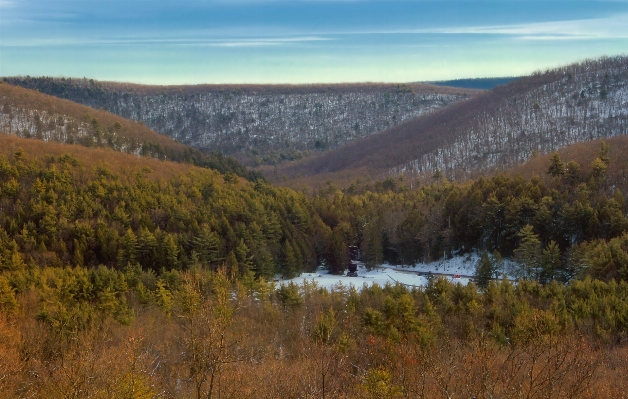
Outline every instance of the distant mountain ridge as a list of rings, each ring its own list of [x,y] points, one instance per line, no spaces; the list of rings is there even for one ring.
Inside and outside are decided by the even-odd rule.
[[[492,89],[499,85],[507,84],[519,78],[520,77],[501,77],[499,78],[479,78],[459,79],[440,81],[426,82],[434,85],[443,86],[463,88],[469,89],[488,90]]]
[[[288,182],[342,180],[346,183],[359,177],[368,176],[379,178],[402,174],[413,178],[430,177],[438,170],[450,178],[458,179],[476,176],[496,169],[509,168],[521,164],[538,153],[548,153],[575,143],[628,134],[628,56],[617,56],[585,61],[519,79],[463,102],[457,103],[428,115],[412,119],[381,133],[354,142],[340,149],[312,158],[280,167],[268,175]]]
[[[420,115],[427,114],[455,102],[473,97],[480,91],[423,84],[396,85],[390,84],[281,85],[205,85],[183,86],[148,86],[77,79],[14,77],[3,81],[81,103],[96,108],[101,108],[129,119],[143,122],[148,126],[181,142],[203,150],[213,150],[233,155],[251,165],[280,163],[284,161],[297,159],[311,152],[319,152],[340,147],[353,140],[374,134]]]

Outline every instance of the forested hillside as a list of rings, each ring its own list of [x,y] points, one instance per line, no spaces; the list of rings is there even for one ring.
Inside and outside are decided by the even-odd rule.
[[[617,278],[628,279],[620,260],[599,264],[591,251],[608,242],[622,244],[628,230],[627,207],[624,192],[628,192],[628,142],[622,137],[575,150],[570,147],[554,155],[533,160],[520,175],[499,175],[458,185],[436,175],[433,183],[410,190],[404,179],[389,178],[374,184],[357,181],[343,192],[331,184],[311,198],[290,189],[276,188],[261,180],[252,183],[236,175],[119,153],[108,149],[91,149],[0,135],[2,221],[1,257],[5,269],[27,264],[46,266],[79,265],[92,266],[105,265],[121,269],[133,264],[144,269],[186,269],[197,263],[214,269],[227,264],[237,275],[252,271],[258,276],[291,275],[313,269],[323,262],[333,273],[344,273],[352,252],[372,268],[387,263],[406,265],[463,253],[497,250],[504,257],[517,258],[517,251],[527,238],[533,239],[540,258],[514,273],[527,278],[568,280],[588,274],[603,279]],[[550,272],[544,271],[540,254],[550,248],[557,259]]]
[[[206,169],[115,152],[4,136],[0,142],[0,397],[161,398],[265,398],[306,397],[371,398],[529,397],[574,398],[622,397],[626,389],[626,340],[628,305],[628,224],[626,213],[628,142],[624,136],[536,159],[521,175],[503,175],[459,185],[436,177],[434,183],[411,191],[401,180],[390,178],[368,186],[356,183],[344,192],[330,185],[311,200],[289,189],[272,187],[261,181],[254,183]],[[339,285],[329,291],[313,283],[277,285],[267,278],[277,271],[287,277],[313,265],[318,254],[334,272],[343,272],[352,245],[360,246],[362,259],[372,268],[384,261],[406,263],[469,251],[483,251],[475,281],[465,286],[438,278],[419,289],[396,285],[355,288]],[[499,278],[502,255],[512,255],[522,279],[515,284]],[[544,175],[527,178],[540,167]]]
[[[459,103],[425,116],[413,119],[379,134],[368,137],[326,154],[281,167],[268,176],[312,183],[341,179],[343,184],[359,176],[370,176],[379,180],[385,176],[404,174],[407,178],[428,177],[439,171],[449,178],[467,178],[498,169],[506,169],[521,164],[536,154],[548,153],[575,143],[620,135],[628,133],[628,57],[614,57],[587,61],[540,73],[520,79],[464,102]]]
[[[576,398],[622,397],[626,389],[626,340],[628,305],[628,138],[624,136],[571,146],[553,154],[538,156],[515,171],[463,183],[451,182],[437,173],[430,184],[411,188],[405,179],[393,176],[374,183],[359,179],[343,191],[330,183],[312,197],[259,180],[253,182],[229,173],[115,151],[0,135],[0,398],[30,397],[131,398],[295,398],[302,397],[381,398],[521,397]],[[421,288],[394,285],[355,288],[339,285],[329,290],[313,283],[275,285],[275,272],[286,278],[324,264],[334,273],[343,273],[351,257],[359,257],[370,269],[388,261],[399,265],[472,252],[481,252],[474,283],[463,286],[438,277]],[[502,278],[504,258],[510,257],[517,284]]]
[[[313,199],[314,206],[321,218],[332,230],[332,237],[344,242],[346,246],[361,248],[360,256],[367,266],[376,267],[385,262],[401,265],[412,265],[419,261],[427,262],[459,254],[485,251],[496,254],[491,258],[496,268],[493,277],[507,271],[496,266],[502,257],[516,260],[517,268],[508,271],[510,275],[541,281],[559,280],[566,281],[587,275],[606,280],[615,279],[627,280],[628,224],[626,198],[628,187],[628,139],[622,135],[605,143],[595,142],[567,148],[559,153],[537,158],[517,171],[462,183],[449,182],[441,176],[434,176],[432,183],[411,190],[403,179],[389,178],[374,184],[359,179],[342,192],[331,183]],[[330,267],[335,267],[334,258],[329,256]]]
[[[0,134],[12,135],[25,138],[32,138],[48,142],[57,142],[95,148],[109,148],[116,151],[171,161],[188,163],[217,170],[224,173],[229,172],[248,178],[259,178],[258,174],[250,172],[233,159],[218,153],[204,153],[177,142],[167,136],[156,133],[143,124],[125,119],[102,110],[98,110],[66,100],[61,99],[4,83],[0,87]]]
[[[233,155],[251,165],[279,163],[300,158],[307,154],[337,148],[355,139],[371,135],[408,120],[477,94],[475,90],[441,87],[425,84],[392,85],[386,84],[308,85],[299,86],[211,85],[185,86],[145,86],[98,82],[91,80],[39,78],[4,78],[6,82],[74,101],[96,108],[102,108],[123,117],[142,122],[156,131],[199,149]]]
[[[524,91],[518,91],[513,83],[510,93],[498,103],[480,110],[469,122],[453,127],[454,133],[449,136],[447,142],[440,148],[394,168],[394,173],[419,173],[440,170],[451,176],[458,172],[487,171],[496,167],[509,168],[517,165],[530,158],[535,153],[548,153],[575,143],[628,134],[628,57],[617,57],[585,62],[546,72],[549,81]]]
[[[628,145],[627,129],[628,57],[589,61],[525,78],[313,158],[270,174],[279,179],[287,172],[346,179],[344,188],[331,179],[300,191],[275,186],[224,155],[205,154],[116,115],[4,83],[0,84],[0,205],[0,398],[387,398],[623,398],[628,387]],[[143,115],[153,115],[151,109],[182,112],[185,100],[227,105],[238,110],[261,99],[253,86],[231,95],[232,86],[213,91],[153,93],[156,89],[73,80],[24,80],[117,104],[138,104]],[[477,254],[474,277],[466,285],[424,275],[424,286],[360,284],[366,280],[355,276],[355,286],[320,287],[313,279],[298,286],[286,280],[305,272],[343,274],[355,260],[372,270],[386,263],[405,274],[405,265]],[[338,104],[368,104],[368,96],[348,94],[337,88],[265,87],[266,106],[279,113],[298,106],[300,97],[325,99],[327,118]],[[397,106],[417,94],[399,86]],[[379,102],[380,86],[363,86]],[[113,97],[112,86],[129,96]]]
[[[340,286],[331,291],[313,285],[277,287],[262,280],[232,280],[224,270],[216,272],[195,268],[185,272],[175,270],[158,274],[136,270],[89,269],[79,268],[32,268],[4,273],[0,278],[0,398],[33,397],[51,399],[67,397],[86,398],[324,398],[402,398],[447,399],[452,397],[547,398],[622,398],[628,387],[625,376],[628,369],[625,339],[628,290],[626,283],[606,283],[589,279],[565,285],[555,284],[492,282],[482,292],[473,284],[462,287],[438,278],[422,290],[410,290],[402,286],[364,288],[360,291]],[[16,291],[6,281],[20,282]]]
[[[187,269],[194,264],[202,264],[215,269],[225,264],[236,275],[252,271],[261,276],[272,276],[276,273],[291,276],[303,270],[317,267],[318,255],[324,252],[325,227],[302,195],[288,189],[274,188],[261,180],[252,183],[231,173],[221,174],[216,171],[118,153],[107,149],[91,149],[0,135],[0,267],[4,270],[18,270],[25,267],[46,266],[64,267],[68,265],[93,267],[103,265],[119,269],[130,267],[155,270]]]

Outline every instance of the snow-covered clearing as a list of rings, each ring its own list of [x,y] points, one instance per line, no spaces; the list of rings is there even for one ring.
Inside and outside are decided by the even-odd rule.
[[[398,282],[405,285],[419,287],[427,284],[427,279],[415,273],[400,272],[389,268],[384,267],[368,271],[364,267],[360,265],[357,273],[359,277],[350,277],[343,275],[335,275],[329,274],[327,270],[321,270],[316,273],[303,273],[298,277],[288,280],[279,280],[279,284],[287,284],[291,282],[296,284],[301,285],[306,281],[310,282],[314,281],[318,286],[326,288],[330,290],[335,287],[342,285],[346,287],[353,286],[357,289],[361,289],[364,285],[371,286],[375,284],[383,286],[389,283],[394,285]]]
[[[300,285],[306,282],[315,282],[318,286],[331,289],[340,285],[345,287],[353,286],[357,289],[375,284],[383,286],[388,283],[393,285],[399,283],[411,287],[421,287],[427,285],[428,281],[424,274],[431,273],[435,277],[440,276],[453,282],[465,285],[472,279],[479,257],[476,253],[470,255],[456,256],[450,259],[443,259],[439,261],[430,263],[422,263],[411,266],[405,266],[384,264],[380,268],[367,271],[363,264],[358,263],[358,277],[341,276],[329,274],[327,270],[321,269],[315,273],[303,273],[298,277],[288,280],[278,280],[279,284],[287,284],[291,282]],[[505,260],[505,268],[509,269],[512,263]]]

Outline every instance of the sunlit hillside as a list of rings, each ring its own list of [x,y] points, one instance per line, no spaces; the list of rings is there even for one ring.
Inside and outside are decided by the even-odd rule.
[[[216,153],[207,154],[177,142],[169,137],[155,132],[143,124],[123,118],[100,109],[96,109],[70,101],[43,94],[37,91],[23,88],[4,83],[0,87],[0,133],[26,138],[32,138],[45,141],[79,145],[94,148],[109,148],[115,151],[166,160],[189,163],[218,170],[222,172],[232,172],[244,177],[253,176],[235,160]]]

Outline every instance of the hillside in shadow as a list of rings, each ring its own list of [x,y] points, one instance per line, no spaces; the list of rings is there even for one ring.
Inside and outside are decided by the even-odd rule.
[[[575,143],[618,136],[628,133],[628,57],[616,57],[591,60],[522,78],[484,93],[467,101],[457,103],[428,115],[412,119],[379,134],[355,141],[342,148],[308,159],[264,171],[269,177],[278,181],[312,184],[330,179],[345,183],[360,177],[381,178],[387,176],[403,175],[410,178],[428,178],[437,171],[452,179],[463,179],[494,170],[512,168],[539,154],[548,153]]]

